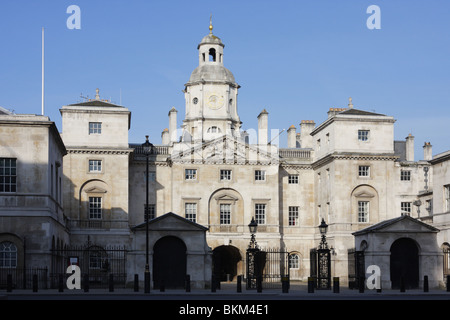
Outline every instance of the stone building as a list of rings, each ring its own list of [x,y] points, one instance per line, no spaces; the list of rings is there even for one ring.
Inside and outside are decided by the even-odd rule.
[[[70,241],[70,235],[67,229],[67,217],[64,212],[63,193],[63,157],[67,152],[63,142],[54,123],[47,116],[30,115],[22,114],[18,115],[1,108],[0,113],[0,277],[4,276],[3,271],[10,268],[16,269],[44,267],[50,267],[52,261],[51,250]]]
[[[323,218],[328,225],[327,241],[331,251],[331,275],[340,277],[344,286],[349,280],[349,250],[366,251],[367,263],[376,263],[375,258],[380,257],[379,263],[385,267],[383,276],[384,286],[399,281],[394,274],[388,274],[387,257],[389,249],[369,240],[369,234],[382,231],[393,223],[397,229],[389,229],[391,243],[405,237],[413,239],[421,247],[419,257],[434,256],[420,266],[420,275],[433,275],[432,285],[441,285],[448,268],[448,250],[450,243],[447,222],[450,210],[449,152],[433,157],[430,143],[425,143],[423,160],[415,160],[414,138],[411,134],[402,141],[394,141],[394,117],[354,108],[351,99],[346,107],[328,109],[328,119],[318,125],[312,120],[298,119],[299,125],[292,124],[287,131],[287,148],[280,148],[279,138],[269,139],[269,110],[263,109],[256,115],[257,129],[244,130],[238,114],[238,85],[232,73],[224,64],[224,42],[213,34],[211,25],[210,31],[198,45],[198,65],[184,85],[185,110],[181,128],[177,127],[179,112],[173,107],[168,112],[168,128],[162,130],[160,143],[151,138],[152,150],[147,155],[141,143],[129,143],[131,110],[102,99],[98,90],[94,99],[61,107],[63,145],[53,124],[50,131],[55,142],[47,147],[55,154],[52,159],[25,159],[35,166],[39,161],[43,163],[47,201],[59,199],[48,215],[54,217],[45,242],[33,241],[49,247],[35,249],[41,253],[48,252],[54,237],[59,248],[86,245],[90,253],[86,269],[113,271],[107,250],[108,246],[120,247],[127,257],[121,260],[120,274],[125,274],[125,282],[131,283],[135,273],[143,277],[143,270],[148,256],[155,287],[168,278],[163,271],[176,256],[181,267],[173,270],[174,287],[183,286],[183,276],[189,273],[193,285],[199,287],[209,286],[212,273],[224,280],[246,273],[246,252],[251,236],[248,225],[253,217],[258,224],[257,242],[261,249],[290,253],[279,275],[288,272],[292,280],[306,280],[310,275],[310,253],[320,242],[319,225]],[[30,153],[19,156],[20,148],[2,136],[0,159],[30,157]],[[14,118],[21,134],[26,135],[35,147],[37,136],[31,133],[33,127],[19,120],[22,116],[4,115],[4,119]],[[0,205],[11,211],[11,201],[26,191],[19,191],[19,181],[16,191],[0,190]],[[19,221],[0,227],[0,238],[27,232]],[[41,126],[49,121],[35,115]],[[51,188],[48,181],[63,181]],[[0,131],[10,127],[2,120]],[[408,235],[400,231],[408,223]],[[150,231],[148,247],[146,237],[147,226]],[[30,206],[41,206],[35,200]],[[173,257],[162,252],[174,252]],[[2,219],[9,215],[2,211]],[[421,236],[425,230],[429,237]]]

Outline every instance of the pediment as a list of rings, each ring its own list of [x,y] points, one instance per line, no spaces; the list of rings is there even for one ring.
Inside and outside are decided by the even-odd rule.
[[[231,196],[227,194],[223,195],[215,197],[215,199],[217,202],[224,201],[230,201],[234,202],[238,200],[238,198]]]
[[[238,139],[229,135],[225,135],[213,140],[202,143],[194,144],[180,143],[175,147],[171,157],[171,161],[177,163],[219,164],[259,164],[266,165],[279,163],[278,149],[274,146],[269,145],[265,146],[249,145]]]
[[[170,212],[149,221],[148,224],[149,230],[154,231],[199,231],[203,232],[209,229],[208,228],[196,223],[186,219],[172,212]],[[137,231],[141,231],[146,229],[145,227],[146,223],[145,222],[141,224],[134,227],[133,229]]]
[[[373,198],[374,196],[373,194],[363,191],[358,193],[357,194],[356,192],[355,197],[362,198]]]
[[[369,233],[435,233],[440,231],[438,229],[421,221],[406,215],[388,220],[386,220],[354,233],[352,235],[359,235]]]
[[[105,193],[108,191],[104,189],[96,186],[83,190],[87,193]]]

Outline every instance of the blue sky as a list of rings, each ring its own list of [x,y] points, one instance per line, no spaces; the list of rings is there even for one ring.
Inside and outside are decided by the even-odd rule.
[[[132,113],[129,141],[135,143],[144,142],[147,133],[154,144],[160,143],[162,129],[168,127],[168,111],[174,106],[178,111],[178,125],[184,119],[184,85],[198,63],[197,45],[208,32],[209,18],[213,14],[214,33],[225,43],[224,62],[241,86],[238,101],[238,110],[245,129],[257,128],[257,115],[264,107],[269,113],[270,129],[286,129],[292,124],[298,127],[301,120],[314,120],[318,125],[325,120],[330,107],[346,107],[351,95],[355,108],[386,114],[395,117],[395,140],[402,140],[411,132],[415,137],[416,161],[423,158],[422,147],[425,141],[432,143],[433,155],[450,149],[449,129],[450,119],[450,0],[370,0],[313,0],[303,1],[295,0],[161,1],[75,1],[23,1],[1,0],[0,8],[0,106],[21,113],[41,114],[41,28],[45,27],[45,113],[62,130],[59,109],[64,105],[82,101],[80,95],[94,97],[96,88],[100,89],[100,97],[129,108]],[[81,29],[67,29],[66,22],[70,15],[65,10],[73,3],[81,8]],[[381,11],[381,29],[368,30],[366,22],[371,15],[365,12],[370,5],[378,5]],[[286,132],[280,136],[281,147],[286,145]]]

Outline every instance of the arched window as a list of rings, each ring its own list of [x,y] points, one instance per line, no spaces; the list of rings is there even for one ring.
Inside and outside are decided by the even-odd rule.
[[[216,50],[214,48],[210,48],[209,51],[209,61],[211,62],[215,62],[216,60]]]
[[[289,268],[292,269],[298,269],[299,267],[299,258],[298,254],[293,254],[289,255]]]
[[[219,130],[221,129],[216,126],[211,126],[213,127],[208,128],[207,133],[218,133],[222,132]]]
[[[6,241],[0,244],[0,268],[13,268],[17,267],[17,248],[14,243]]]

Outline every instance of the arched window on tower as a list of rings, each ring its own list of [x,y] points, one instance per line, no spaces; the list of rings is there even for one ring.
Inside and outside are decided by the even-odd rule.
[[[211,62],[215,62],[216,60],[216,50],[214,48],[210,48],[209,51],[209,61]]]

